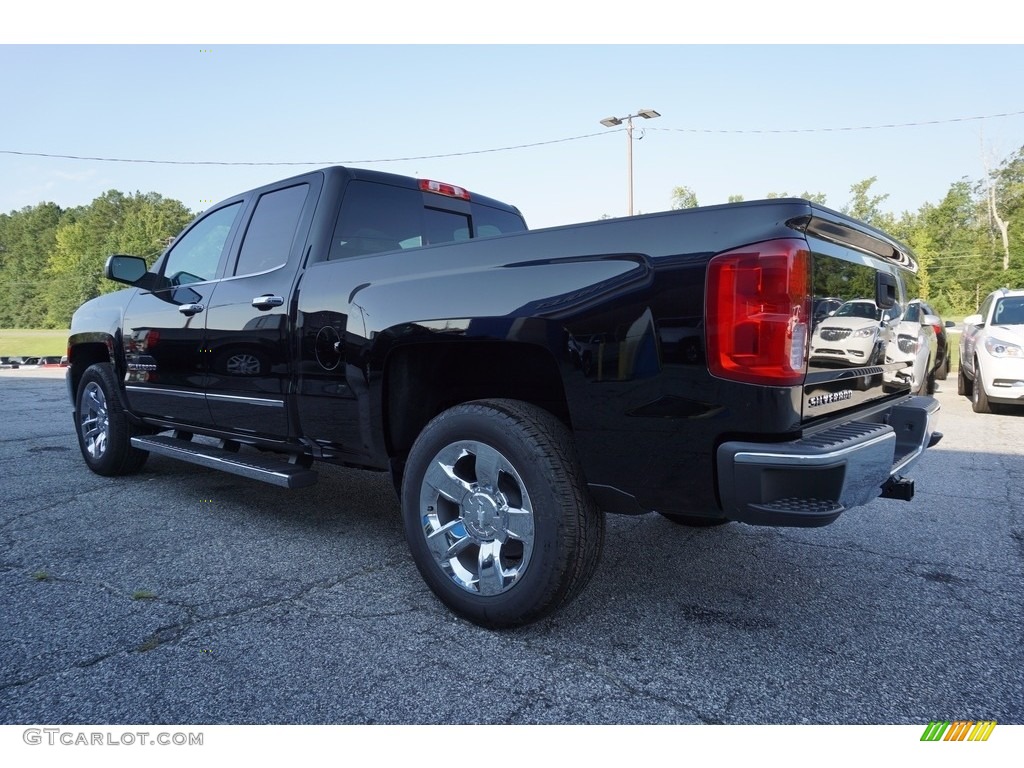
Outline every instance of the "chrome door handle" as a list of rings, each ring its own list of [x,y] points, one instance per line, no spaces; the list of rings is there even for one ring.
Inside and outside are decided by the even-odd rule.
[[[254,298],[251,302],[252,306],[261,310],[269,309],[275,307],[279,307],[284,304],[284,300],[282,297],[268,294]]]
[[[187,304],[184,304],[178,307],[178,311],[184,315],[191,316],[200,313],[204,311],[204,305],[196,303],[191,303]]]

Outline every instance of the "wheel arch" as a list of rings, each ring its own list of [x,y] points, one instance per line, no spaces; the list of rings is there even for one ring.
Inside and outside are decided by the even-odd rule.
[[[68,344],[68,361],[69,365],[68,380],[68,387],[73,402],[75,399],[82,376],[89,367],[97,363],[114,363],[114,339],[107,334],[94,333],[96,334],[80,334],[70,337]]]
[[[401,345],[390,351],[385,361],[382,388],[383,423],[388,454],[394,459],[403,460],[416,438],[431,419],[452,406],[475,400],[503,398],[524,401],[548,411],[571,429],[570,413],[563,383],[557,362],[548,350],[538,345],[520,342],[456,340],[452,341]]]

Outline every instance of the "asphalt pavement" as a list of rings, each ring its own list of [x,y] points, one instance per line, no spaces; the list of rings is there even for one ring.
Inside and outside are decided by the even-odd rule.
[[[771,529],[734,524],[708,529],[681,528],[657,516],[609,517],[604,557],[590,586],[572,605],[538,624],[511,631],[485,631],[452,616],[425,587],[406,549],[394,494],[385,475],[324,466],[318,485],[293,492],[152,455],[141,474],[111,480],[89,473],[79,454],[61,371],[0,370],[0,722],[8,724],[377,723],[927,724],[931,720],[987,720],[1024,724],[1024,413],[978,416],[955,390],[955,377],[940,385],[942,442],[911,471],[918,488],[912,503],[878,499],[822,529]]]

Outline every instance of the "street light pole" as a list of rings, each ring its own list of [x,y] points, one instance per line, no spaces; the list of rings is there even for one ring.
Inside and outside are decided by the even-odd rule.
[[[660,113],[650,109],[646,109],[623,117],[609,117],[599,121],[603,126],[610,127],[621,125],[625,122],[627,138],[628,186],[627,198],[628,202],[628,215],[633,216],[633,210],[633,118],[640,117],[647,119],[660,117]]]

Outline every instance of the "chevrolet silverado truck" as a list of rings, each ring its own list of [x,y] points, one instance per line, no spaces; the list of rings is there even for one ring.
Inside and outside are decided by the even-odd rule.
[[[912,391],[880,351],[893,340],[893,321],[871,326],[869,351],[852,328],[816,334],[814,343],[840,352],[811,356],[814,297],[869,301],[893,319],[904,309],[916,266],[910,251],[880,231],[806,200],[776,198],[528,231],[517,208],[448,184],[332,166],[239,194],[201,213],[151,266],[134,255],[110,256],[104,275],[130,287],[89,300],[74,314],[68,347],[68,386],[81,453],[90,470],[108,476],[135,473],[153,452],[293,489],[316,482],[319,462],[390,472],[397,488],[410,552],[428,586],[454,612],[485,627],[515,626],[546,616],[581,592],[596,567],[604,538],[604,512],[637,515],[655,512],[680,525],[822,526],[880,496],[910,500],[914,486],[902,473],[937,439],[937,402]]]

